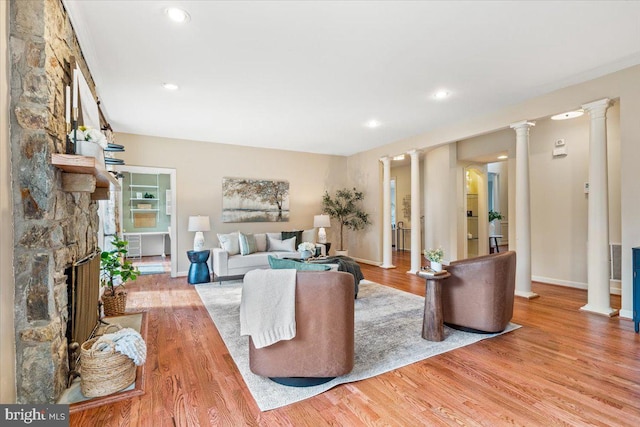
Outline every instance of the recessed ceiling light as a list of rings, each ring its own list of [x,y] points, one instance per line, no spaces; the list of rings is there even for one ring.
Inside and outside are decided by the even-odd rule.
[[[506,155],[501,155],[497,157],[497,159],[502,160],[508,159],[508,156]]]
[[[382,124],[378,121],[373,119],[365,123],[365,126],[371,128],[376,128],[380,126]]]
[[[553,120],[563,120],[570,119],[582,116],[585,112],[582,110],[578,110],[574,111],[571,111],[555,115],[550,118]]]
[[[447,98],[450,94],[448,91],[444,90],[439,90],[432,96],[437,99],[443,99]]]
[[[162,83],[162,85],[165,89],[175,91],[173,90],[178,90],[178,85],[171,83]]]
[[[181,9],[173,7],[165,9],[165,13],[172,21],[180,23],[185,23],[189,21],[190,17],[190,15],[185,11]]]

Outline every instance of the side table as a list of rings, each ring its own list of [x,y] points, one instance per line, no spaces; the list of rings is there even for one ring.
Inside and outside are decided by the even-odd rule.
[[[431,341],[444,341],[444,336],[443,315],[441,293],[442,281],[450,277],[450,273],[446,272],[443,274],[436,275],[423,271],[419,271],[415,274],[425,279],[426,283],[425,303],[424,312],[422,334],[422,338]]]
[[[206,283],[210,282],[210,272],[207,263],[207,261],[210,255],[210,250],[195,251],[191,250],[187,252],[188,259],[191,263],[188,274],[188,283],[191,284]]]

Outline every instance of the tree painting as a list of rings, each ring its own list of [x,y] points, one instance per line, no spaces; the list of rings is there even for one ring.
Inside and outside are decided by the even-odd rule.
[[[223,178],[223,222],[285,222],[289,220],[289,181],[262,180],[233,178]]]

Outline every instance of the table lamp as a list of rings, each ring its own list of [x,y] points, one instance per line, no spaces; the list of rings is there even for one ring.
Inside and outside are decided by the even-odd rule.
[[[330,227],[330,219],[329,215],[314,215],[314,227],[319,228],[318,233],[318,243],[327,243],[327,237],[325,227]]]
[[[210,221],[208,216],[190,216],[188,224],[188,231],[192,232],[196,232],[194,239],[194,251],[199,251],[203,250],[204,244],[204,238],[203,231],[210,231]]]

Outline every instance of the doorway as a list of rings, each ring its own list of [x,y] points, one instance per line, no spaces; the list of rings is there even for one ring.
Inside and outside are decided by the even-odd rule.
[[[122,190],[118,201],[119,225],[119,232],[129,244],[127,256],[143,275],[170,273],[172,278],[177,276],[177,259],[175,255],[177,251],[176,200],[176,169],[133,166],[118,166]]]
[[[485,165],[475,165],[466,166],[464,170],[465,176],[465,185],[466,237],[466,258],[474,257],[488,253],[488,236],[486,223],[488,218],[487,201],[487,174]]]

